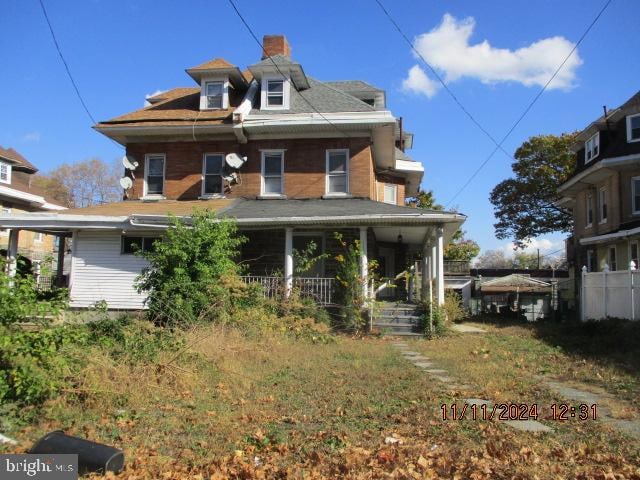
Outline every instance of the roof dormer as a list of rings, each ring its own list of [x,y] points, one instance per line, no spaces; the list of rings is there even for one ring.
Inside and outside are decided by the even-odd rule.
[[[217,58],[210,61],[188,69],[186,71],[194,80],[200,84],[200,110],[228,109],[230,107],[229,96],[229,90],[231,85],[235,88],[245,90],[248,86],[247,81],[238,68],[221,58]]]

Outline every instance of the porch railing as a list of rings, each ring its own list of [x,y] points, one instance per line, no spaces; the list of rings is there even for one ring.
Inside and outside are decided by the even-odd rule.
[[[444,273],[454,275],[470,275],[470,262],[465,260],[444,260]]]
[[[329,305],[333,303],[333,291],[335,278],[309,277],[293,277],[293,287],[298,290],[301,296],[306,298],[310,298],[320,305]],[[249,275],[241,277],[246,284],[260,284],[265,298],[280,298],[284,291],[284,278],[276,276],[257,276]]]

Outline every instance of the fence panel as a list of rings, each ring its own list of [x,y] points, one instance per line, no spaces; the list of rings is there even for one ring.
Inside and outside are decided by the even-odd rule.
[[[582,272],[582,311],[581,320],[613,318],[618,318],[635,320],[640,318],[640,271],[633,271],[628,270],[624,271]]]

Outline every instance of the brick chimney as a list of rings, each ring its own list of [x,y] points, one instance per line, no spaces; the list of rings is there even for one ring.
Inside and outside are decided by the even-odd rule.
[[[291,53],[291,49],[287,40],[284,35],[265,35],[263,38],[263,50],[262,59],[264,59],[268,56],[274,56],[279,54],[285,56],[289,58]]]

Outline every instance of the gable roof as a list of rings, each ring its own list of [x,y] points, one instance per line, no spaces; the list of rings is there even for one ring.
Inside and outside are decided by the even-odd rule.
[[[315,113],[316,110],[322,113],[345,112],[372,112],[377,110],[354,96],[308,76],[309,88],[301,92],[291,89],[290,106],[289,110],[260,110],[259,105],[255,105],[249,114],[254,115],[276,115],[302,113]],[[260,98],[259,91],[255,98]],[[309,103],[315,107],[315,111],[309,104]]]
[[[289,73],[290,77],[297,89],[309,89],[308,78],[304,72],[302,67],[299,63],[295,62],[288,57],[280,54],[279,54],[266,58],[248,67],[249,70],[255,78],[260,79],[263,73],[275,71],[276,72]]]
[[[528,275],[522,274],[511,274],[506,276],[497,278],[490,280],[481,282],[481,290],[487,292],[508,292],[512,291],[527,292],[543,292],[550,291],[551,287],[550,283],[532,278]]]
[[[232,64],[223,58],[218,57],[193,67],[186,69],[189,71],[208,70],[222,68],[222,69],[227,68],[235,68],[236,66]]]
[[[6,149],[0,146],[0,158],[7,160],[13,164],[13,168],[20,170],[21,169],[30,173],[34,173],[39,170],[32,164],[23,156],[13,148]]]

